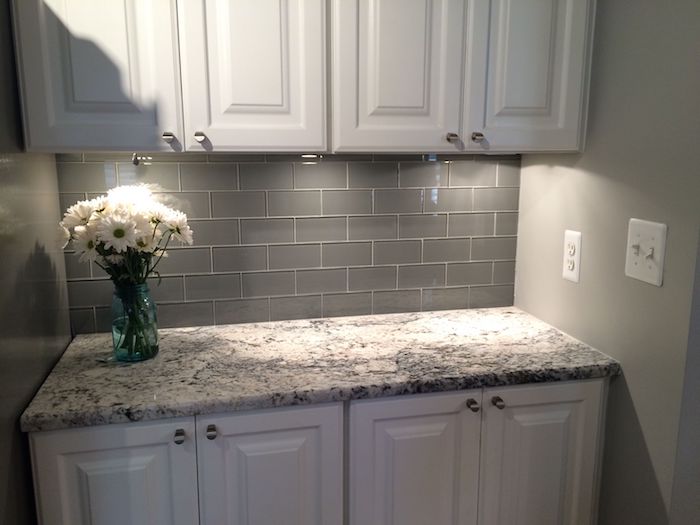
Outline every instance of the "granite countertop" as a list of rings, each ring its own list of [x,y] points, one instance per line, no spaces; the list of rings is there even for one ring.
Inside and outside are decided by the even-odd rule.
[[[28,432],[242,410],[527,383],[595,378],[620,374],[618,362],[515,307],[398,314],[171,329],[160,330],[160,355],[147,362],[125,364],[108,361],[111,353],[111,334],[83,335],[76,337],[22,416],[21,428]]]

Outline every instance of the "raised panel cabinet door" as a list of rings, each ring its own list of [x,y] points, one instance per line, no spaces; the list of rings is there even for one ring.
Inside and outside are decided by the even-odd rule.
[[[200,496],[200,525],[342,525],[342,497],[343,473],[342,404],[332,404],[312,407],[269,409],[246,413],[198,417],[197,422]]]
[[[403,396],[399,399],[356,401],[350,405],[350,447],[349,451],[350,487],[349,517],[351,525],[475,525],[477,521],[481,390],[475,390],[446,394],[431,394]]]
[[[447,139],[447,133],[460,134],[461,91],[464,48],[464,27],[466,0],[333,0],[333,150],[338,151],[459,151],[459,140],[450,143]]]
[[[517,152],[540,151],[575,151],[583,147],[592,36],[594,0],[473,0],[474,8],[468,29],[468,56],[465,80],[465,129],[467,148],[473,151],[500,151]],[[483,133],[483,140],[477,135],[472,141],[472,133]]]
[[[14,9],[19,68],[27,146],[32,151],[135,150],[145,151],[182,151],[182,122],[176,4],[175,0],[114,0],[107,2],[88,0],[15,0]]]
[[[558,384],[486,389],[484,393],[484,420],[482,432],[479,525],[590,525],[594,522],[601,433],[602,404],[605,386],[604,380],[591,380]]]
[[[194,417],[155,422],[132,423],[34,433],[30,435],[39,524],[45,525],[196,525],[198,518],[196,452]]]
[[[182,67],[187,149],[195,151],[321,151],[326,149],[326,77],[325,0],[187,0],[179,2]]]

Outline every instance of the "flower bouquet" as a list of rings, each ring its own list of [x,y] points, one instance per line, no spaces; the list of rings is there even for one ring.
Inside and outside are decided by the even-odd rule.
[[[71,240],[80,261],[94,263],[105,271],[114,283],[115,288],[112,303],[112,335],[115,358],[120,361],[139,361],[154,357],[158,352],[157,322],[155,305],[150,297],[147,280],[152,275],[160,277],[157,269],[171,240],[192,245],[192,232],[187,223],[186,215],[161,203],[146,185],[116,187],[109,191],[107,195],[84,201],[80,201],[68,208],[60,225],[65,236],[66,243]]]

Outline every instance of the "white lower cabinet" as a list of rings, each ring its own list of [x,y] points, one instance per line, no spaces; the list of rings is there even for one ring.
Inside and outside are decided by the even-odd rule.
[[[343,461],[342,426],[342,404],[326,406],[256,411],[258,412],[201,417],[197,419],[197,438],[200,493],[200,513],[202,525],[342,525],[342,465]]]

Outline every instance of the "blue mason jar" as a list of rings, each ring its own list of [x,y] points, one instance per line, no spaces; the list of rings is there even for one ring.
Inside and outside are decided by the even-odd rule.
[[[112,333],[114,356],[117,361],[134,362],[152,358],[158,354],[158,340],[156,306],[150,296],[148,285],[144,284],[115,286],[112,302]]]

